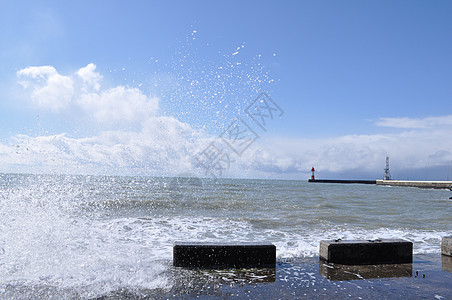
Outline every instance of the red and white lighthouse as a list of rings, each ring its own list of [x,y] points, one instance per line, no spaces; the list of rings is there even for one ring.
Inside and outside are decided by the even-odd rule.
[[[311,169],[311,180],[315,180],[315,175],[314,174],[315,170],[313,166]]]

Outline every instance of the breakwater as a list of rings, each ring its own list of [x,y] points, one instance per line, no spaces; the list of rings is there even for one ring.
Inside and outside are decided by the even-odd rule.
[[[421,188],[442,189],[451,189],[452,187],[452,181],[419,181],[397,180],[376,180],[376,184],[378,185],[395,186],[416,187]]]
[[[315,183],[329,183],[352,184],[373,184],[387,186],[393,186],[412,187],[434,189],[452,189],[452,181],[420,181],[398,180],[350,180],[328,179],[309,179],[308,182]]]
[[[320,183],[333,183],[352,184],[376,184],[376,180],[345,180],[327,179],[310,179],[307,181],[311,182]]]

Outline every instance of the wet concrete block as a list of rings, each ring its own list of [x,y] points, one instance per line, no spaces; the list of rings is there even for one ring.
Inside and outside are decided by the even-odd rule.
[[[443,255],[452,256],[452,236],[447,236],[442,238],[442,253]]]
[[[412,263],[413,251],[413,245],[411,242],[400,239],[363,240],[342,240],[329,240],[320,242],[320,258],[328,262],[349,265],[383,264],[408,263]]]
[[[274,244],[261,242],[262,243],[214,243],[192,242],[175,242],[173,249],[173,265],[177,267],[200,268],[253,268],[255,267],[274,268],[276,264],[276,248]]]
[[[441,255],[442,270],[452,273],[452,256]]]
[[[336,281],[353,280],[359,280],[381,278],[412,277],[412,263],[402,264],[382,264],[360,265],[346,265],[334,263],[320,262],[319,265],[319,274],[330,280]]]

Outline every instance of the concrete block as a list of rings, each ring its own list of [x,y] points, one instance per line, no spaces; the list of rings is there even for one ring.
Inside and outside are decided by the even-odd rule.
[[[441,255],[442,270],[452,273],[452,256]]]
[[[443,255],[452,256],[452,236],[447,236],[442,238],[442,253]]]
[[[383,264],[361,265],[353,265],[333,264],[325,262],[319,262],[319,274],[330,280],[336,281],[353,280],[373,279],[378,278],[412,277],[412,263],[402,264]]]
[[[400,239],[383,239],[381,240],[329,240],[320,242],[320,258],[328,262],[349,265],[382,264],[407,263],[412,263],[413,243]]]
[[[173,265],[177,267],[202,268],[236,268],[269,267],[274,268],[276,263],[276,246],[270,243],[215,243],[188,242],[176,242],[173,248]]]

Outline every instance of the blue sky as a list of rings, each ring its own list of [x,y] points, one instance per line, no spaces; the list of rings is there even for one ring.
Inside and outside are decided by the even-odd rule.
[[[448,179],[452,157],[452,113],[450,107],[452,96],[452,3],[448,1],[250,1],[131,1],[1,1],[0,17],[0,170],[8,172],[171,175],[191,173],[201,176],[209,175],[196,162],[196,157],[221,135],[239,115],[259,136],[244,152],[231,158],[219,176],[304,179],[313,164],[321,177],[381,177],[386,155],[391,157],[391,171],[395,177],[413,179]],[[283,111],[283,116],[272,119],[264,131],[249,119],[244,109],[265,91]]]

